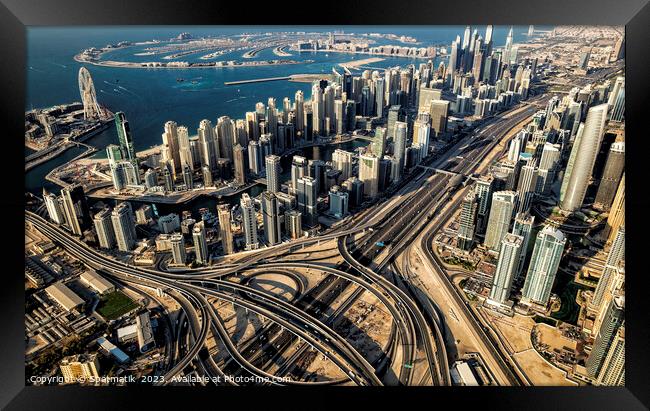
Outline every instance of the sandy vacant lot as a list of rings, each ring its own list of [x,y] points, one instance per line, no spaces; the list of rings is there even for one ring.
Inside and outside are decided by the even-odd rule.
[[[567,380],[564,371],[554,367],[547,362],[532,348],[531,331],[535,323],[532,318],[519,315],[512,317],[503,316],[486,309],[480,310],[492,327],[496,329],[502,336],[509,351],[534,385],[545,386],[576,385],[574,382]],[[548,327],[545,331],[553,342],[548,344],[560,343],[559,348],[565,345],[570,346],[569,341],[560,335],[557,330]],[[560,342],[559,339],[566,340],[566,343]]]
[[[538,353],[533,348],[524,352],[519,353],[514,356],[516,360],[522,367],[535,386],[577,386],[577,384],[565,378],[565,373],[550,365],[540,357]]]

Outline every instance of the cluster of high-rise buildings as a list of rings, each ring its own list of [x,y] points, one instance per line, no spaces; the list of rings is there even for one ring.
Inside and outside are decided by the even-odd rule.
[[[170,252],[173,265],[187,265],[190,244],[196,264],[211,264],[215,237],[219,238],[223,255],[277,245],[285,239],[297,239],[318,225],[321,212],[338,220],[375,198],[430,155],[436,141],[449,141],[451,116],[481,119],[526,99],[538,72],[538,59],[521,59],[510,28],[504,47],[496,48],[492,39],[493,28],[489,25],[483,37],[469,27],[451,43],[448,61],[435,67],[433,62],[362,72],[355,77],[345,66],[342,73],[335,72],[335,80],[314,81],[309,101],[300,90],[293,97],[259,103],[240,120],[222,116],[214,123],[204,118],[193,136],[186,127],[170,120],[164,124],[161,157],[142,168],[135,152],[130,127],[123,112],[114,115],[119,144],[106,147],[113,188],[139,187],[163,193],[215,186],[228,180],[243,187],[252,176],[266,178],[266,188],[257,199],[242,193],[238,206],[218,205],[215,218],[203,212],[201,222],[184,212],[182,220],[175,212],[158,218],[157,249]],[[567,233],[550,223],[534,231],[537,204],[555,199],[561,213],[577,215],[586,206],[609,213],[599,239],[609,251],[605,267],[587,309],[595,319],[592,333],[595,338],[586,366],[589,376],[602,385],[624,383],[624,209],[625,201],[624,140],[605,138],[607,124],[624,123],[625,79],[620,76],[613,81],[572,89],[565,97],[553,97],[510,142],[505,158],[492,165],[488,175],[479,177],[461,201],[456,245],[462,250],[471,251],[478,242],[497,259],[487,304],[502,309],[512,308],[515,283],[522,285],[520,303],[546,311],[555,279],[568,243]],[[127,201],[91,214],[80,184],[63,188],[59,197],[44,190],[44,201],[51,220],[79,236],[92,228],[100,248],[130,252],[137,244],[136,224],[149,224],[153,218],[149,205],[134,210]],[[283,170],[283,156],[292,148],[361,130],[371,143],[357,152],[336,149],[329,161],[293,155],[288,170]],[[91,94],[83,106],[91,116],[96,110]]]
[[[469,251],[480,241],[486,252],[496,256],[496,268],[486,303],[500,310],[510,310],[513,306],[514,284],[522,285],[519,303],[541,311],[548,310],[552,290],[573,224],[579,227],[591,210],[608,213],[604,229],[591,237],[594,242],[603,244],[608,253],[607,262],[589,305],[589,312],[595,319],[591,332],[595,339],[586,367],[590,377],[600,384],[621,384],[624,380],[624,203],[625,187],[624,168],[625,146],[623,133],[606,132],[607,127],[621,128],[624,117],[624,76],[598,85],[572,89],[565,98],[552,97],[545,109],[535,114],[530,124],[515,135],[510,142],[506,158],[493,164],[488,174],[479,178],[462,199],[460,210],[456,244],[459,249]],[[552,219],[539,210],[547,209],[555,203],[554,213],[565,222],[548,222],[534,235],[535,216]],[[535,208],[542,202],[547,208]]]
[[[480,118],[497,112],[527,97],[530,84],[536,72],[537,60],[518,62],[511,29],[504,47],[496,50],[492,41],[492,26],[488,26],[484,38],[467,26],[462,42],[459,35],[452,43],[447,66],[443,61],[435,68],[432,61],[415,65],[388,68],[383,72],[366,70],[356,77],[345,66],[342,73],[335,71],[336,81],[321,80],[313,83],[310,100],[306,100],[303,91],[297,91],[292,102],[288,96],[280,103],[270,97],[266,104],[258,101],[254,111],[245,113],[245,118],[235,120],[225,116],[219,117],[215,125],[208,119],[200,121],[196,136],[191,136],[188,128],[169,121],[164,125],[162,157],[155,167],[148,169],[142,179],[132,147],[132,139],[123,113],[117,113],[116,118],[120,147],[108,146],[108,154],[114,186],[119,190],[129,185],[157,191],[169,192],[195,188],[199,180],[204,187],[211,187],[220,181],[234,179],[238,186],[246,184],[248,174],[265,175],[267,155],[281,155],[287,150],[320,137],[343,134],[362,129],[376,132],[372,152],[381,163],[388,142],[392,142],[393,152],[388,158],[393,177],[399,179],[405,166],[414,164],[427,155],[431,141],[447,133],[448,118],[452,114]],[[373,165],[375,161],[368,158],[361,162],[371,168],[369,179],[379,179]],[[373,195],[382,188],[373,181],[365,191]],[[443,88],[450,90],[443,99]]]
[[[343,218],[367,199],[377,198],[390,184],[401,181],[405,173],[429,155],[434,141],[448,139],[450,115],[471,115],[479,104],[478,117],[504,109],[525,96],[537,62],[525,61],[518,65],[511,31],[504,49],[495,49],[492,42],[492,26],[488,26],[484,38],[467,27],[462,43],[459,37],[453,42],[447,66],[443,61],[436,68],[431,61],[414,66],[386,68],[383,72],[366,70],[355,76],[345,66],[342,74],[335,71],[335,79],[314,81],[310,99],[306,100],[303,91],[297,91],[292,102],[287,96],[279,105],[274,97],[260,103],[241,120],[220,116],[215,124],[206,119],[200,122],[196,135],[191,136],[188,128],[170,120],[164,124],[161,155],[154,160],[140,161],[135,153],[131,131],[124,113],[116,112],[115,121],[119,144],[107,146],[107,155],[113,185],[116,190],[132,187],[161,192],[170,192],[213,186],[233,179],[236,186],[244,186],[251,176],[266,177],[266,190],[259,198],[242,197],[238,212],[234,217],[231,210],[218,209],[220,231],[225,255],[234,252],[236,248],[229,222],[236,218],[241,224],[245,250],[256,249],[260,244],[275,245],[282,241],[283,236],[296,239],[318,224],[319,209],[334,218]],[[73,233],[81,235],[93,219],[101,247],[111,248],[116,244],[121,251],[131,250],[136,240],[133,225],[138,218],[129,207],[116,206],[114,210],[104,209],[92,218],[77,207],[76,219],[68,220],[65,202],[50,200],[48,207],[52,221],[70,225]],[[334,151],[331,162],[294,155],[291,161],[290,179],[285,185],[281,180],[283,154],[290,149],[335,135],[362,130],[372,142],[358,154],[340,149]],[[199,228],[194,237],[197,261],[207,262]],[[159,221],[163,233],[173,235],[166,220],[170,216],[162,216]],[[178,249],[174,254],[178,263],[186,261],[186,255]],[[263,235],[258,236],[258,216],[260,216]],[[483,204],[481,213],[486,214],[487,207]]]
[[[578,213],[586,205],[610,212],[606,228],[600,235],[606,244],[610,244],[624,220],[624,141],[609,142],[608,148],[602,146],[607,121],[619,122],[623,119],[617,117],[617,104],[624,92],[624,79],[620,76],[614,83],[608,82],[596,88],[574,89],[563,99],[553,97],[548,103],[546,109],[535,114],[531,123],[514,136],[510,143],[507,158],[493,165],[489,174],[480,178],[463,199],[457,238],[458,247],[469,252],[479,235],[483,235],[483,244],[488,251],[498,254],[498,263],[490,300],[500,304],[507,303],[510,288],[515,278],[522,273],[523,265],[517,262],[524,261],[535,217],[530,214],[537,200],[548,201],[556,197],[561,214]],[[522,300],[546,306],[549,301],[550,292],[566,240],[564,233],[548,225],[537,235],[522,294]],[[585,204],[587,190],[598,180],[598,186],[591,198],[593,202]],[[604,159],[604,168],[595,176],[596,160],[599,155]]]

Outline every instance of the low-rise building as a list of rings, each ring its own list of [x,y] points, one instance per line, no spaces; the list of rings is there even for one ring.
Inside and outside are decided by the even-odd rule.
[[[99,377],[99,363],[97,358],[97,354],[79,354],[71,356],[63,358],[59,364],[59,367],[66,383],[74,383],[86,379]]]
[[[81,274],[80,278],[82,282],[86,285],[90,287],[100,294],[104,294],[115,290],[115,285],[110,282],[102,277],[94,271],[90,270]]]
[[[110,355],[116,359],[120,363],[124,363],[130,360],[129,356],[111,342],[103,337],[97,338],[97,342],[100,347],[106,354]]]
[[[56,282],[45,289],[46,293],[59,305],[65,309],[66,311],[70,311],[84,304],[84,300],[76,294],[69,288],[61,282]]]
[[[118,342],[122,343],[127,342],[133,340],[137,338],[137,332],[138,328],[137,324],[132,324],[127,326],[117,329],[117,334]]]
[[[143,312],[136,317],[137,332],[138,344],[142,353],[149,351],[155,347],[155,342],[151,322],[150,317],[148,312]]]
[[[478,386],[480,385],[473,372],[469,364],[465,361],[456,361],[450,370],[450,374],[452,378],[454,385],[469,386]]]

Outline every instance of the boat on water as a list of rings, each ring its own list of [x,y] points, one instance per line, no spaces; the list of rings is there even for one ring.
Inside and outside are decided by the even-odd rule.
[[[179,82],[183,82],[186,80],[182,78],[177,78],[176,81]]]

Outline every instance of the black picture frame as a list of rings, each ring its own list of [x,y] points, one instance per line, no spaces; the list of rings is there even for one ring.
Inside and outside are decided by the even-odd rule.
[[[648,151],[647,113],[650,90],[648,83],[650,24],[650,5],[647,0],[547,0],[534,2],[505,0],[465,0],[441,2],[374,0],[335,2],[295,2],[267,3],[153,0],[122,1],[76,0],[0,0],[0,75],[3,84],[0,97],[3,138],[0,168],[3,172],[0,206],[3,240],[3,262],[0,305],[2,317],[0,377],[0,405],[9,409],[33,409],[116,408],[134,404],[134,396],[144,397],[148,408],[168,407],[180,400],[185,407],[206,406],[226,406],[225,398],[239,402],[239,406],[250,409],[253,402],[262,407],[303,408],[331,408],[356,404],[368,408],[371,401],[386,404],[393,401],[411,407],[415,400],[430,408],[444,406],[440,399],[454,401],[449,404],[506,409],[647,409],[650,405],[648,348],[650,344],[644,268],[644,236],[648,229],[645,163]],[[217,396],[212,390],[171,388],[167,389],[142,388],[26,387],[24,375],[24,296],[20,234],[23,230],[24,198],[23,179],[12,175],[21,163],[23,123],[26,81],[26,26],[97,25],[239,25],[424,25],[453,24],[626,25],[626,133],[632,137],[626,141],[627,197],[627,246],[626,257],[627,285],[626,321],[627,359],[625,388],[565,388],[559,387],[470,389],[466,388],[410,388],[299,390],[250,389],[253,395],[244,390],[220,389]]]

